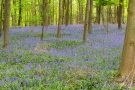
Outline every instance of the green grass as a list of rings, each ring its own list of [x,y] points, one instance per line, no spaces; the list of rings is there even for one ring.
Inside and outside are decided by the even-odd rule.
[[[60,41],[56,39],[50,39],[43,41],[39,41],[37,45],[32,47],[22,48],[22,46],[18,46],[25,44],[25,38],[30,38],[30,39],[34,36],[33,41],[38,38],[40,37],[41,33],[32,31],[34,32],[23,32],[19,34],[15,33],[11,36],[10,41],[11,44],[17,46],[12,48],[8,48],[7,50],[1,49],[0,54],[0,83],[2,79],[3,81],[4,79],[4,85],[0,86],[0,90],[103,90],[129,90],[123,86],[122,85],[122,89],[118,84],[114,82],[114,80],[117,74],[118,68],[118,62],[119,64],[121,58],[121,54],[118,54],[122,51],[121,50],[118,46],[114,49],[108,49],[107,51],[103,51],[103,49],[97,48],[99,49],[93,48],[90,46],[89,41],[87,44],[83,44],[81,40],[62,40]],[[68,57],[47,53],[52,49],[56,49],[57,53],[67,49],[70,50],[64,53],[66,54],[73,54],[73,56],[72,57]],[[57,37],[56,36],[56,34],[50,33],[45,33],[45,38]],[[70,36],[70,34],[61,34],[64,36]],[[4,44],[3,43],[1,39],[0,40],[0,45]],[[115,56],[111,54],[116,54],[114,53],[119,53]],[[84,54],[88,52],[90,50],[89,54]],[[96,41],[98,42],[101,40],[99,39]],[[77,49],[75,50],[71,51],[73,50],[71,49]],[[13,78],[18,78],[17,80]],[[15,44],[21,43],[18,45]],[[19,40],[24,39],[21,41]]]
[[[82,44],[82,42],[81,41],[73,40],[74,41],[67,40],[64,40],[60,41],[55,42],[57,43],[49,44],[49,47],[54,48],[58,50],[62,50],[67,48],[70,49],[74,48],[78,46],[81,46]]]

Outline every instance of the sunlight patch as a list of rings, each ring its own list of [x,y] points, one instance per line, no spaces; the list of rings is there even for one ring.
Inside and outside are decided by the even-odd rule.
[[[44,44],[37,44],[35,48],[32,50],[35,52],[41,53],[46,52],[48,52],[50,49],[48,45]]]
[[[77,84],[78,82],[78,84],[82,82],[84,80],[89,77],[92,77],[96,75],[94,71],[90,69],[86,68],[71,68],[71,71],[67,72],[66,73],[65,78],[66,76],[65,80],[67,84]],[[86,79],[86,81],[87,81],[87,80]]]

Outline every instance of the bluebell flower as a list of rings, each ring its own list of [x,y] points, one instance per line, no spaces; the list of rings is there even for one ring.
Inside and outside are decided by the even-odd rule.
[[[4,86],[4,80],[0,80],[0,87],[3,86]]]

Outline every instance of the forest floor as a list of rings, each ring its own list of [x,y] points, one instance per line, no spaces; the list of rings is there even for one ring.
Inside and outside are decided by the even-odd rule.
[[[88,36],[87,43],[83,44],[82,42],[83,34],[83,25],[70,25],[66,27],[63,24],[61,33],[62,35],[62,39],[57,41],[57,26],[49,26],[45,28],[44,33],[44,40],[40,40],[42,26],[33,27],[29,27],[11,28],[10,31],[9,45],[6,50],[2,49],[3,41],[3,37],[0,38],[0,90],[123,90],[127,90],[124,86],[116,84],[114,80],[117,74],[118,69],[120,64],[121,56],[123,45],[126,25],[123,25],[123,30],[118,30],[116,24],[109,25],[109,30],[108,35],[101,25],[93,25],[92,30],[93,28],[93,33]]]

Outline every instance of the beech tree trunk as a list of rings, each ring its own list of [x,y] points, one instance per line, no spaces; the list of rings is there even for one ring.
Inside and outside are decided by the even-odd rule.
[[[61,37],[61,27],[62,19],[61,21],[62,13],[62,0],[59,0],[59,18],[58,25],[57,38],[60,39]]]
[[[10,18],[10,0],[5,0],[4,13],[4,23],[3,27],[4,31],[4,46],[2,47],[7,48],[8,44],[8,37],[9,35],[8,36],[9,32]]]
[[[101,14],[100,16],[101,12],[101,6],[96,6],[96,23],[100,24],[100,18]]]
[[[21,17],[22,13],[21,15],[22,12],[22,5],[21,4],[22,0],[19,0],[19,15],[18,22],[18,26],[22,25],[21,24],[22,15]]]
[[[124,8],[123,6],[122,13],[122,21],[123,25],[125,22],[124,18],[125,20],[124,16],[125,17],[124,15],[125,11],[124,12]]]
[[[111,5],[109,5],[107,11],[108,9],[108,16],[107,20],[108,18],[108,23],[112,23],[113,20],[112,15],[112,10]]]
[[[2,34],[2,29],[3,23],[2,18],[3,16],[2,12],[3,14],[3,5],[2,7],[3,3],[3,0],[2,0],[0,4],[1,5],[0,8],[0,38]]]
[[[83,10],[82,1],[78,0],[79,8],[79,24],[82,24],[83,22]]]
[[[65,18],[66,22],[65,20],[66,26],[68,26],[69,20],[69,2],[70,4],[69,0],[67,0],[66,5],[66,16],[65,14],[66,20]]]
[[[88,33],[91,34],[92,32],[92,13],[93,9],[92,11],[93,5],[93,0],[90,0],[90,6],[89,15],[88,28]]]
[[[55,24],[55,7],[54,0],[53,1],[53,15],[52,20],[54,26]]]
[[[14,12],[12,15],[12,26],[16,26],[16,0],[13,0]]]
[[[32,17],[31,26],[35,26],[36,25],[36,21],[34,19],[36,19],[36,7],[35,7],[35,2],[33,1],[31,3],[32,3],[32,6],[31,6],[31,14],[33,17]],[[33,19],[33,18],[35,18]]]
[[[48,1],[47,0],[43,0],[42,13],[42,19],[43,17],[42,25],[42,29],[41,40],[43,40],[44,34],[44,27],[47,26],[47,11]]]
[[[135,0],[129,0],[128,11],[127,25],[126,30],[125,38],[124,43],[122,55],[122,59],[120,65],[118,73],[119,78],[125,78],[123,79],[122,79],[124,83],[126,77],[130,82],[131,84],[134,79],[135,81],[135,74],[134,76],[135,72]]]
[[[87,40],[87,36],[88,28],[88,24],[89,12],[90,4],[90,0],[87,0],[86,7],[85,17],[84,28],[83,38],[83,42],[84,44]]]
[[[70,0],[70,24],[73,24],[73,20],[72,13],[72,0]]]
[[[118,15],[118,29],[122,29],[122,12],[123,4],[123,0],[119,0]]]
[[[118,20],[117,19],[117,6],[115,4],[114,9],[114,18],[113,25],[115,22],[116,24]]]
[[[65,24],[65,16],[66,4],[66,0],[62,0],[62,24]]]

